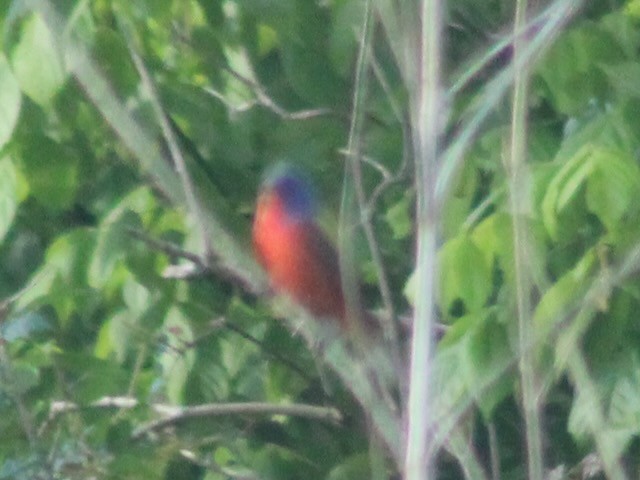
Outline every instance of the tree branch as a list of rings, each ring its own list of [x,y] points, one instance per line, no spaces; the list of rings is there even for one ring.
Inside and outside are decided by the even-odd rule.
[[[189,407],[162,406],[167,409],[163,412],[168,417],[150,422],[133,431],[132,438],[136,440],[147,434],[194,418],[209,417],[225,415],[279,415],[305,417],[332,423],[339,423],[342,419],[341,413],[333,407],[321,407],[303,404],[296,404],[282,405],[257,402],[249,402],[245,403],[226,403],[206,404]],[[153,408],[158,411],[158,405]]]
[[[342,414],[335,408],[301,404],[275,404],[260,402],[232,402],[230,403],[214,403],[185,407],[158,403],[147,405],[157,414],[164,417],[147,423],[141,426],[133,432],[132,438],[136,440],[151,432],[195,418],[220,416],[225,415],[279,415],[303,417],[336,424],[342,422]],[[87,405],[80,405],[76,403],[67,401],[53,401],[50,406],[49,415],[38,431],[39,437],[55,419],[61,415],[88,409],[132,409],[144,404],[139,399],[129,396],[105,396]]]

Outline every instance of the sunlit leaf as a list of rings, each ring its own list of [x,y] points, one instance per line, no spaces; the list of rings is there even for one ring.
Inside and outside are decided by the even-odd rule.
[[[58,46],[51,33],[41,16],[33,14],[23,22],[20,40],[11,53],[11,64],[20,87],[33,101],[45,107],[50,105],[52,100],[65,81],[66,74]]]
[[[407,238],[411,232],[413,228],[412,220],[409,214],[412,204],[410,196],[404,196],[400,201],[388,209],[385,215],[385,220],[391,228],[393,232],[394,238],[399,239]]]
[[[104,226],[99,233],[95,250],[93,254],[88,273],[89,277],[89,284],[94,287],[99,288],[109,282],[116,267],[120,261],[124,260],[127,254],[129,244],[133,241],[126,231],[129,228],[139,229],[140,225],[139,217],[134,213],[130,211],[126,211],[121,214],[123,215],[115,217],[112,221],[105,222]]]
[[[575,267],[558,280],[544,293],[537,306],[534,312],[533,321],[536,326],[536,330],[541,333],[549,332],[551,327],[563,319],[569,310],[576,307],[576,301],[582,297],[588,284],[587,283],[593,272],[593,268],[597,261],[597,257],[595,251],[589,251],[575,266]]]
[[[468,311],[475,311],[483,307],[492,289],[491,278],[491,271],[483,254],[471,239],[465,234],[451,240],[445,244],[439,254],[440,284],[440,300],[441,308],[448,310],[456,299],[461,299]]]
[[[624,227],[622,221],[625,215],[630,212],[631,207],[635,207],[640,196],[640,171],[634,159],[621,152],[600,150],[593,155],[594,171],[589,177],[587,183],[586,199],[589,210],[596,214],[602,223],[610,230],[618,230]]]
[[[12,224],[14,219],[18,203],[17,184],[17,174],[14,166],[9,158],[0,159],[0,192],[3,192],[0,196],[0,245]]]
[[[11,71],[5,56],[0,54],[0,116],[3,120],[0,124],[0,151],[10,138],[16,125],[21,105],[21,95],[19,86]]]
[[[593,168],[593,164],[591,160],[592,146],[585,146],[571,158],[567,160],[550,182],[542,202],[542,219],[548,232],[553,239],[557,238],[559,226],[558,225],[560,212],[580,191],[583,186],[586,179]]]

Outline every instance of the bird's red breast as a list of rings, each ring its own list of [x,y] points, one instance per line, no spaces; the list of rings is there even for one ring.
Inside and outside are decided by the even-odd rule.
[[[298,215],[291,203],[300,199],[287,197],[299,193],[285,188],[266,186],[259,196],[253,227],[253,244],[257,258],[266,271],[273,287],[276,291],[287,294],[319,319],[327,317],[337,321],[343,328],[347,328],[346,322],[345,305],[341,284],[337,252],[317,225],[311,215],[304,214]],[[293,184],[296,190],[305,186]]]

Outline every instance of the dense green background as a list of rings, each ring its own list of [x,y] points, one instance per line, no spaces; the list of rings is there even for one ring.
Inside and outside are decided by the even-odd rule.
[[[327,349],[304,341],[319,332],[291,335],[301,313],[267,294],[263,277],[251,256],[249,228],[262,172],[280,160],[307,169],[324,201],[323,226],[335,237],[341,204],[343,218],[361,218],[376,236],[373,243],[356,234],[355,261],[368,307],[384,310],[380,282],[387,282],[396,314],[409,314],[414,298],[415,191],[408,102],[413,98],[399,54],[418,4],[375,0],[364,76],[354,81],[367,2],[358,0],[97,0],[56,2],[12,0],[0,5],[0,300],[0,479],[331,479],[400,478],[402,450],[403,380],[388,372],[393,355],[383,349],[367,358],[343,345]],[[514,246],[506,157],[510,128],[511,49],[505,43],[513,23],[513,0],[450,0],[443,30],[443,153],[462,145],[463,163],[443,154],[440,172],[456,174],[442,204],[437,298],[440,320],[450,327],[438,346],[432,378],[439,478],[526,478],[526,447],[518,361],[515,248],[526,250],[533,367],[541,410],[544,465],[558,478],[580,478],[588,461],[612,478],[639,478],[640,416],[640,202],[640,1],[588,0],[565,25],[539,36],[562,2],[536,2],[534,13],[546,9],[527,35],[536,49],[522,54],[530,68],[525,186],[526,243]],[[232,403],[323,405],[326,418],[236,410],[139,432],[163,415],[158,406]],[[354,92],[362,94],[361,159],[347,156]],[[348,159],[362,162],[362,186],[369,202],[349,212],[353,181]],[[375,396],[378,380],[391,392],[387,402]],[[181,157],[188,166],[185,177],[177,174]],[[382,266],[372,261],[371,247],[381,254]]]

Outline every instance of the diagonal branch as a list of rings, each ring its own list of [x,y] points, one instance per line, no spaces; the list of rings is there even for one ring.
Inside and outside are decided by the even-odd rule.
[[[163,135],[175,168],[180,178],[185,195],[186,205],[193,218],[195,225],[199,228],[200,238],[205,254],[205,258],[210,259],[214,258],[210,240],[211,236],[204,218],[204,213],[196,194],[196,190],[188,171],[185,159],[182,153],[165,111],[160,103],[158,94],[145,65],[139,54],[135,51],[132,36],[128,30],[128,26],[121,20],[121,28],[127,41],[127,45],[131,57],[140,77],[142,84],[149,94],[150,101]]]

